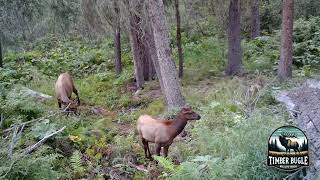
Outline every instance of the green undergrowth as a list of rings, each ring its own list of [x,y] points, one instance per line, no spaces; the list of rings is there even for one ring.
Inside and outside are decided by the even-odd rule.
[[[266,164],[266,156],[268,139],[273,130],[286,123],[288,116],[284,109],[272,100],[265,99],[274,99],[272,95],[276,90],[285,89],[292,85],[280,84],[276,81],[267,77],[263,77],[266,82],[256,94],[249,96],[246,91],[250,89],[250,85],[255,85],[255,79],[241,78],[220,78],[215,80],[211,80],[209,85],[205,82],[199,87],[190,86],[183,88],[189,104],[197,108],[202,117],[200,120],[193,123],[192,134],[192,138],[189,143],[181,142],[177,143],[176,147],[170,148],[174,150],[171,154],[178,157],[182,162],[179,166],[170,164],[170,160],[160,160],[160,164],[165,167],[161,176],[171,179],[262,179],[267,177],[273,179],[284,178],[287,174],[268,167]],[[259,95],[258,103],[252,103]],[[294,80],[295,85],[299,84],[299,80]],[[213,87],[208,89],[206,86]]]
[[[137,179],[144,179],[152,175],[137,170],[128,164],[128,159],[134,159],[136,163],[147,168],[151,163],[145,159],[143,149],[139,143],[136,130],[136,121],[141,114],[147,114],[159,118],[167,117],[165,101],[161,95],[157,81],[148,82],[137,99],[127,88],[134,75],[133,65],[127,42],[123,45],[123,71],[118,77],[114,74],[112,41],[106,40],[101,42],[91,43],[75,38],[60,39],[52,35],[31,46],[29,51],[20,53],[7,51],[5,58],[5,66],[0,72],[0,112],[4,118],[0,125],[1,130],[11,128],[11,133],[1,134],[0,147],[0,178],[9,179],[29,179],[35,177],[39,179],[53,179],[110,178],[109,173],[116,173],[120,179],[126,176]],[[157,158],[159,164],[156,168],[164,179],[282,179],[286,174],[267,167],[266,162],[267,140],[272,131],[281,125],[287,124],[288,114],[274,99],[274,94],[281,90],[291,88],[302,84],[306,78],[319,78],[310,65],[317,64],[318,49],[310,47],[308,52],[301,52],[305,44],[300,40],[295,60],[311,57],[306,61],[296,61],[304,63],[294,67],[294,80],[287,82],[278,82],[275,77],[279,51],[278,34],[274,33],[254,40],[246,40],[242,41],[244,69],[247,73],[242,77],[224,77],[223,73],[227,58],[227,42],[216,37],[203,37],[183,41],[185,62],[184,76],[181,81],[183,94],[188,104],[202,116],[201,120],[190,123],[187,127],[189,141],[175,141],[169,151],[169,159]],[[80,115],[62,114],[58,109],[54,93],[54,84],[59,73],[69,71],[74,78],[81,99]],[[65,126],[65,130],[50,139],[38,149],[28,155],[24,153],[26,149],[47,135],[60,129]],[[35,99],[24,94],[22,90],[25,87],[54,97],[48,100]],[[311,40],[310,45],[317,44],[317,28],[311,24],[308,31],[312,35],[306,39]],[[317,19],[306,22],[300,19],[296,27],[299,29],[305,23],[319,23]],[[26,125],[20,135],[21,124],[36,119],[40,120]],[[106,115],[98,115],[92,112],[96,109],[104,111]],[[297,38],[305,36],[303,31],[297,31]],[[177,61],[177,50],[173,49],[174,56]],[[171,161],[180,162],[179,166]]]

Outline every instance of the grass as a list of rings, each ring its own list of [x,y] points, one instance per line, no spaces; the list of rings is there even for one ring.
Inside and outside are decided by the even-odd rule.
[[[183,141],[175,142],[170,148],[169,157],[177,160],[182,164],[173,166],[162,159],[164,165],[162,173],[162,178],[181,179],[262,179],[266,178],[275,179],[283,178],[286,174],[267,167],[266,163],[268,139],[273,130],[287,123],[288,115],[284,109],[275,102],[273,94],[280,89],[287,89],[301,84],[307,77],[299,76],[300,72],[295,72],[296,78],[284,84],[274,80],[274,76],[251,72],[260,62],[247,62],[251,59],[246,60],[245,66],[250,66],[250,75],[243,77],[223,77],[222,74],[226,59],[225,42],[220,42],[215,38],[208,38],[185,44],[185,75],[182,81],[182,90],[188,104],[203,117],[200,121],[193,122],[187,129],[191,134],[190,142]],[[165,113],[165,103],[163,98],[154,98],[146,96],[160,88],[156,82],[148,82],[142,94],[147,95],[137,100],[131,97],[131,93],[126,91],[126,85],[133,76],[133,68],[129,62],[120,76],[116,76],[112,70],[107,70],[83,75],[77,74],[74,80],[84,106],[80,116],[66,116],[60,114],[50,118],[43,124],[37,123],[27,132],[23,140],[15,149],[22,149],[27,143],[31,144],[37,141],[37,137],[42,136],[45,130],[55,129],[63,126],[67,126],[66,130],[56,138],[48,143],[48,150],[43,150],[43,155],[58,151],[59,147],[53,145],[59,140],[71,142],[70,148],[77,151],[73,154],[72,165],[69,157],[56,158],[57,163],[48,165],[61,176],[70,178],[79,176],[84,174],[88,176],[90,172],[96,172],[96,177],[101,177],[105,173],[103,167],[114,167],[122,173],[134,174],[135,179],[144,178],[149,175],[130,168],[122,159],[132,153],[140,164],[147,166],[151,164],[144,159],[143,148],[139,145],[135,127],[136,119],[142,114],[148,114],[155,117],[159,117]],[[20,104],[10,106],[12,114],[11,121],[17,124],[21,109],[30,115],[34,114],[32,107],[37,106],[34,111],[44,117],[57,110],[56,100],[54,98],[41,105],[24,101]],[[43,75],[37,71],[33,71],[33,81],[27,83],[27,87],[40,92],[54,96],[54,79]],[[104,116],[96,115],[89,111],[93,106],[105,109],[108,113]],[[250,89],[259,83],[258,91],[251,93]],[[24,167],[28,167],[33,161],[26,159]],[[8,146],[7,142],[0,141],[0,144],[4,147]],[[127,128],[127,132],[123,133],[123,127]],[[268,67],[274,67],[271,61]],[[0,148],[0,152],[8,150]],[[21,102],[15,98],[11,99]]]
[[[256,107],[247,114],[248,102],[252,101],[256,97],[246,97],[246,92],[249,87],[246,85],[254,82],[254,80],[243,78],[220,78],[213,80],[200,82],[198,86],[188,86],[184,87],[184,92],[188,102],[199,109],[202,119],[193,124],[191,143],[178,143],[179,148],[175,148],[182,157],[179,158],[185,161],[179,167],[177,171],[172,174],[172,179],[195,179],[199,178],[228,179],[259,179],[267,177],[272,179],[283,178],[286,174],[275,170],[266,166],[267,148],[268,139],[273,130],[282,125],[286,124],[287,114],[283,108],[273,104],[273,101],[265,101],[265,99],[273,98],[271,96],[272,87],[276,82],[262,90],[259,101],[263,101],[260,107]],[[207,164],[204,162],[193,163],[196,156],[209,156],[219,159],[217,162]],[[208,168],[203,172],[197,172],[200,166]],[[268,77],[264,77],[265,81],[271,81]],[[274,113],[275,109],[277,113]]]

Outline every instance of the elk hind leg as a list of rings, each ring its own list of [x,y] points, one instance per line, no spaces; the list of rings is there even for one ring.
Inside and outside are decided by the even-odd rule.
[[[149,148],[148,141],[147,141],[143,138],[141,139],[144,147],[145,157],[145,158],[152,159],[151,153]]]
[[[144,148],[145,156],[145,158],[148,158],[148,149],[147,151],[148,147],[148,142],[143,138],[141,138],[142,143]]]
[[[77,98],[77,102],[80,107],[80,100],[78,92],[76,88],[73,88],[73,92],[76,94]]]

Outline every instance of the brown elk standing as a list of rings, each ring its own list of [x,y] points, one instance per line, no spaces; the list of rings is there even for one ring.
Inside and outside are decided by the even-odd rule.
[[[157,120],[148,115],[144,115],[140,116],[137,122],[137,129],[139,133],[140,138],[144,147],[145,157],[151,159],[152,159],[148,143],[150,142],[156,144],[156,155],[160,156],[161,147],[165,148],[164,149],[164,156],[167,157],[168,153],[168,148],[172,143],[174,138],[181,133],[184,128],[189,120],[199,120],[201,117],[190,108],[188,107],[183,107],[174,120]]]
[[[55,90],[57,101],[58,99],[58,105],[60,109],[62,104],[65,107],[69,106],[70,107],[65,110],[70,111],[76,111],[78,105],[79,106],[80,105],[80,101],[77,89],[75,88],[74,83],[68,72],[60,74],[55,84]],[[71,98],[72,92],[76,94],[77,98],[77,104],[76,102],[71,100]]]
[[[296,138],[296,136],[292,135],[284,134],[284,133],[279,136],[279,140],[282,146],[284,146],[286,149],[286,154],[289,151],[290,154],[290,149],[292,149],[296,152],[300,152],[299,149],[299,144],[298,142],[288,138]]]

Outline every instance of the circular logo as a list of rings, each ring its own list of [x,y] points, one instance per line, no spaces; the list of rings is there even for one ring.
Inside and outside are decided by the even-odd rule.
[[[296,170],[304,166],[309,166],[308,140],[305,134],[302,130],[297,127],[293,126],[282,126],[274,131],[269,138],[268,143],[268,157],[267,161],[268,166],[273,166],[280,169],[290,171]]]

